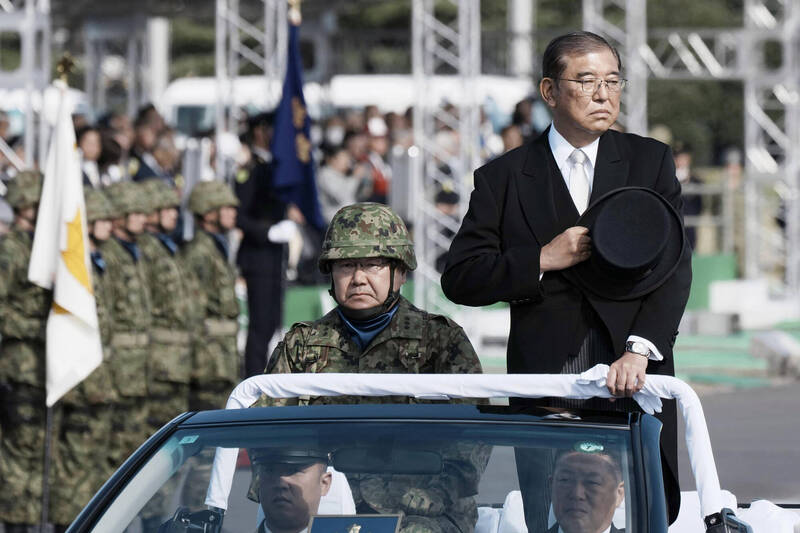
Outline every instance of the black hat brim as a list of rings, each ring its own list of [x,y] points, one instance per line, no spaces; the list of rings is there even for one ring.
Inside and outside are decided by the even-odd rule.
[[[622,279],[612,276],[593,265],[590,259],[577,264],[565,270],[564,274],[568,279],[593,295],[606,299],[620,301],[637,299],[647,295],[662,285],[676,270],[680,262],[686,242],[682,219],[679,213],[662,195],[651,189],[642,187],[623,187],[609,192],[590,205],[574,225],[587,227],[591,236],[592,227],[603,207],[613,197],[631,190],[644,191],[653,195],[668,209],[668,231],[663,252],[660,260],[646,277],[639,279]]]

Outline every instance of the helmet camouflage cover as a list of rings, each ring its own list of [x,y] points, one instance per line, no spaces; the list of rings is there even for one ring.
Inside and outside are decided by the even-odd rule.
[[[108,196],[118,216],[122,216],[132,213],[146,213],[150,212],[150,208],[146,194],[140,184],[132,181],[120,181],[112,184],[105,189]]]
[[[11,207],[17,210],[32,206],[38,204],[42,190],[42,174],[34,170],[28,170],[20,172],[13,180],[8,182],[7,187],[6,200]]]
[[[161,209],[171,207],[178,207],[180,204],[180,199],[177,190],[160,179],[150,179],[141,183],[141,186],[145,194],[150,205],[149,213]]]
[[[88,222],[93,222],[97,220],[110,220],[116,216],[116,211],[107,196],[100,190],[94,189],[90,187],[84,187],[84,195]]]
[[[239,202],[237,197],[233,193],[228,185],[221,181],[214,180],[197,183],[192,190],[189,199],[189,208],[194,214],[201,215],[218,208],[228,206],[238,206]]]
[[[417,267],[413,244],[408,231],[402,219],[386,205],[375,203],[358,203],[341,208],[334,216],[327,230],[318,263],[320,270],[324,273],[330,273],[330,263],[336,259],[381,257],[400,261],[407,270],[413,270]]]

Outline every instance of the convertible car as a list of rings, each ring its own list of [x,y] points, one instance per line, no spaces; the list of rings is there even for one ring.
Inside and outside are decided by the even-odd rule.
[[[667,533],[668,529],[658,441],[661,423],[651,415],[503,406],[503,398],[558,396],[566,398],[607,397],[604,368],[599,366],[579,376],[302,374],[257,376],[241,383],[232,393],[226,410],[181,414],[142,445],[92,499],[69,528],[68,533],[303,533],[378,533],[419,532],[446,533],[602,532]],[[743,512],[721,492],[700,402],[690,387],[676,378],[653,376],[635,398],[647,413],[659,411],[662,398],[675,398],[686,421],[687,442],[698,492],[685,495],[688,519],[682,509],[680,531],[748,531],[778,533],[794,531],[791,519],[775,522],[756,517],[756,529],[747,524]],[[265,396],[302,404],[307,396],[341,397],[348,404],[246,408]],[[309,486],[296,480],[320,465]],[[393,402],[398,396],[415,399],[413,404]]]

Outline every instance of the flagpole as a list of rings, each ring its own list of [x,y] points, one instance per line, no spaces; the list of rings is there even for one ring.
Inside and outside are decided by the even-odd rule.
[[[46,405],[46,418],[45,433],[44,460],[42,482],[41,517],[39,533],[45,533],[47,529],[47,525],[49,518],[49,476],[51,464],[51,455],[53,420],[53,408]],[[65,52],[58,64],[57,69],[61,80],[66,86],[69,73],[74,69],[74,61],[69,53]]]

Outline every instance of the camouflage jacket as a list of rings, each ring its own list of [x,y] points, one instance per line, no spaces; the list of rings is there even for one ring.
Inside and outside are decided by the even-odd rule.
[[[205,318],[236,320],[239,314],[239,306],[235,292],[236,272],[219,250],[212,236],[203,230],[197,230],[193,239],[185,245],[183,252],[187,267],[195,276],[199,285],[205,293]]]
[[[0,347],[0,380],[10,379],[36,386],[44,386],[44,347],[46,322],[52,302],[52,292],[37,286],[28,281],[28,266],[30,259],[32,244],[32,234],[16,227],[0,240],[0,336],[2,340]]]
[[[472,346],[463,329],[447,317],[431,314],[418,309],[402,296],[398,304],[399,308],[389,324],[370,343],[362,353],[335,309],[314,322],[301,322],[294,325],[275,349],[268,363],[265,373],[333,372],[344,373],[482,373],[481,366]],[[310,398],[307,403],[356,403],[358,398]]]
[[[199,298],[205,303],[201,313],[202,326],[193,348],[191,377],[196,383],[206,385],[214,382],[228,390],[239,382],[239,354],[237,348],[237,340],[239,305],[235,291],[236,272],[220,251],[212,235],[199,229],[193,239],[185,247],[183,251],[187,267],[193,273],[202,293]]]
[[[100,250],[107,265],[105,286],[108,290],[108,301],[112,303],[111,312],[114,318],[111,327],[111,342],[113,346],[115,334],[122,333],[146,333],[151,325],[151,306],[144,267],[142,257],[137,263],[118,240],[113,237],[102,243]]]
[[[108,359],[116,390],[123,396],[132,397],[143,397],[147,395],[146,385],[147,359],[149,351],[149,330],[151,322],[151,310],[142,260],[136,261],[117,239],[112,238],[102,243],[100,250],[107,265],[104,288],[108,289],[107,301],[111,302],[110,312],[113,317],[110,329],[110,359]]]
[[[142,252],[144,269],[148,284],[152,311],[152,327],[187,332],[195,328],[199,305],[192,293],[192,280],[194,276],[185,265],[180,255],[171,253],[155,234],[145,233],[136,240]]]

